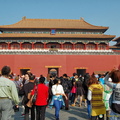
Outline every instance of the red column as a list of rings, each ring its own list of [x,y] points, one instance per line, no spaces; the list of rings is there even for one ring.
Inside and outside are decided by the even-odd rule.
[[[84,50],[86,50],[86,42],[84,45]]]
[[[72,49],[75,49],[75,44],[73,43],[72,45]]]
[[[63,43],[61,43],[61,49],[63,49]]]
[[[44,49],[46,49],[46,43],[44,43]]]
[[[10,49],[10,43],[8,43],[8,49]]]
[[[32,49],[34,49],[34,42],[32,42]]]
[[[96,50],[98,50],[98,43],[96,43]]]
[[[109,50],[109,42],[107,45],[107,50]]]
[[[22,49],[22,42],[20,42],[20,49]]]

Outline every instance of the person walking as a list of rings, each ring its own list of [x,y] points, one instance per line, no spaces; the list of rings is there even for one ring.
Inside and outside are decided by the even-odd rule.
[[[49,93],[48,104],[51,102],[53,94],[52,93],[52,86],[54,85],[54,81],[57,77],[58,76],[54,73],[53,72],[50,76],[49,85],[48,83],[49,89]]]
[[[59,120],[59,113],[61,108],[64,104],[63,96],[65,96],[66,99],[68,99],[64,92],[62,85],[59,83],[61,82],[60,79],[56,78],[54,81],[55,85],[52,86],[52,91],[53,95],[51,104],[49,104],[55,106],[55,116],[56,120]]]
[[[37,89],[35,85],[36,90],[35,88],[31,93],[33,96],[35,92],[37,92],[37,96],[35,104],[36,106],[36,120],[45,120],[45,113],[47,104],[48,96],[48,87],[44,84],[45,80],[45,77],[40,77],[39,79],[39,83],[41,83],[37,85]]]
[[[70,80],[68,80],[68,78],[67,74],[63,74],[62,78],[61,79],[61,83],[63,87],[63,89],[65,93],[65,95],[66,95],[68,99],[67,100],[64,96],[63,98],[65,103],[65,110],[69,110],[69,95],[71,88],[72,84]]]
[[[84,92],[85,104],[85,106],[87,106],[88,119],[92,118],[91,117],[91,104],[89,100],[87,99],[88,91],[88,84],[90,77],[89,73],[86,73],[84,76],[83,86],[85,94]],[[87,102],[87,103],[86,104],[86,102]]]
[[[13,100],[16,106],[17,107],[18,107],[19,101],[17,90],[16,86],[15,86],[14,82],[9,79],[8,78],[11,71],[11,68],[8,66],[4,66],[1,71],[2,76],[0,78],[0,120],[11,120],[11,113],[13,109],[12,109],[13,107],[12,102]]]
[[[49,88],[49,93],[48,91],[49,95],[48,100],[48,104],[51,102],[53,94],[52,93],[52,87],[54,84],[54,80],[52,76],[50,75],[48,86]]]

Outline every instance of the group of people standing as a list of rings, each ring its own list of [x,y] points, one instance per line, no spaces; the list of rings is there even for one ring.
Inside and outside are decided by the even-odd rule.
[[[55,75],[57,74],[51,74],[45,85],[45,77],[44,77],[41,75],[37,80],[35,75],[34,75],[29,71],[23,76],[13,76],[9,73],[11,73],[11,70],[9,66],[4,66],[1,71],[1,75],[0,80],[1,86],[3,86],[5,87],[0,87],[1,94],[0,96],[0,100],[3,101],[3,99],[12,101],[10,106],[10,107],[12,111],[12,102],[13,100],[15,103],[15,105],[18,109],[21,100],[21,103],[24,107],[24,118],[25,120],[29,120],[29,113],[31,113],[31,120],[45,120],[45,115],[46,107],[48,106],[51,108],[53,105],[55,108],[55,119],[58,120],[59,120],[59,113],[63,106],[65,106],[65,110],[69,110],[69,98],[71,101],[71,105],[75,103],[77,97],[76,92],[77,91],[80,91],[81,93],[77,95],[83,95],[83,93],[79,89],[76,85],[76,81],[79,81],[78,75],[76,74],[74,74],[73,78],[69,79],[69,77],[65,74],[59,78]],[[6,110],[4,110],[5,114],[5,116],[4,117],[3,113],[1,108],[1,120],[10,120],[11,115],[9,110],[7,106]],[[37,97],[35,103],[31,106],[28,105],[29,99],[30,101],[29,95],[29,93],[32,97],[36,91],[37,93]],[[72,90],[75,86],[75,92],[72,93]],[[3,105],[2,102],[0,104]]]
[[[9,66],[4,66],[1,71],[0,84],[0,120],[10,120],[11,118],[12,105],[12,101],[14,101],[16,108],[19,108],[19,104],[21,99],[21,102],[24,107],[24,120],[29,120],[29,113],[31,113],[31,120],[45,120],[45,113],[47,105],[50,108],[54,107],[55,109],[55,120],[59,120],[59,114],[61,109],[69,110],[71,105],[72,107],[77,106],[81,107],[83,102],[83,97],[84,99],[84,106],[87,107],[88,117],[88,119],[93,120],[104,120],[105,118],[105,114],[107,115],[106,118],[108,120],[120,120],[120,70],[113,70],[101,76],[97,76],[93,74],[90,76],[88,73],[83,76],[78,76],[75,72],[71,78],[67,74],[63,74],[61,77],[57,77],[54,73],[48,76],[47,79],[43,76],[42,75],[38,78],[33,74],[29,71],[23,76],[14,76],[14,81],[10,80],[12,78],[10,74],[11,70]],[[36,101],[30,105],[29,104],[31,99],[36,92],[37,94]],[[111,101],[111,104],[108,102]]]
[[[96,77],[93,73],[92,77],[91,75],[88,81],[88,89],[87,98],[88,104],[87,106],[89,118],[91,120],[98,120],[96,119],[103,120],[120,120],[120,70],[116,69],[112,69],[114,70],[110,71],[99,77],[99,76]],[[105,116],[106,114],[106,118]]]

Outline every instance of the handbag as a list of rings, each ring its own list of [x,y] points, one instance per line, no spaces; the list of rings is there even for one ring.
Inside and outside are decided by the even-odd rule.
[[[31,108],[34,103],[35,103],[37,96],[37,85],[35,89],[34,95],[31,96],[31,92],[28,96],[28,100],[29,99],[28,103],[26,105]]]
[[[120,114],[120,104],[114,103],[113,102],[113,97],[114,91],[116,87],[117,84],[114,84],[113,87],[113,92],[109,100],[109,105],[112,111],[116,113]]]
[[[31,98],[26,105],[26,106],[31,108],[33,104],[31,100]]]
[[[32,103],[35,103],[37,97],[37,93],[35,93],[32,97]]]
[[[27,106],[31,108],[34,103],[35,103],[37,96],[36,92],[29,100],[26,105]]]
[[[32,103],[35,103],[36,102],[37,94],[37,86],[36,86],[34,95],[33,95],[31,99],[32,99]]]

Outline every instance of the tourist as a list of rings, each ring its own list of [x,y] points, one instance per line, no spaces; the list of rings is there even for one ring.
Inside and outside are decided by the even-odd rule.
[[[91,101],[91,109],[92,107],[91,112],[91,120],[96,120],[98,118],[100,120],[104,120],[104,114],[106,114],[106,112],[103,100],[103,90],[104,90],[102,85],[100,84],[99,83],[96,77],[95,76],[91,76],[88,84],[89,85],[88,96],[88,100]]]
[[[54,75],[52,75],[54,76],[50,75],[48,87],[49,87],[49,93],[48,104],[51,102],[53,94],[52,91],[52,87],[54,84],[54,79],[55,79]]]
[[[51,75],[49,74],[47,74],[46,80],[46,84],[45,82],[46,86],[48,86],[49,88],[49,84],[51,77]]]
[[[75,103],[77,98],[76,91],[77,93],[76,88],[76,83],[79,79],[78,74],[77,73],[73,73],[72,83],[71,92],[72,93],[71,96],[71,105],[74,106],[75,106]]]
[[[27,76],[32,76],[33,75],[31,71],[29,70],[25,73],[29,75]]]
[[[25,74],[22,81],[23,87],[25,83],[26,85],[29,81],[29,75],[27,74]]]
[[[72,85],[71,89],[72,87],[71,92],[71,106],[73,106],[74,108],[75,104],[76,92],[76,82],[74,78],[72,81]]]
[[[15,76],[13,83],[14,81],[15,84],[18,92],[19,94],[19,91],[21,88],[22,81],[19,81],[19,76]]]
[[[83,88],[82,83],[79,79],[77,82],[76,80],[76,96],[74,104],[76,104],[76,103],[79,96],[79,107],[81,107],[84,93],[84,89]]]
[[[102,74],[98,80],[102,86],[103,84],[104,86],[104,75],[103,76]]]
[[[24,96],[22,102],[23,106],[24,104],[25,110],[25,118],[24,116],[25,119],[23,120],[29,120],[29,112],[31,109],[31,120],[35,120],[35,109],[34,111],[35,107],[34,104],[32,107],[28,107],[27,104],[29,100],[28,95],[28,93],[30,93],[32,89],[33,91],[33,89],[35,85],[34,80],[35,82],[35,76],[33,75],[28,77],[30,78],[28,79],[30,79],[28,83],[24,84],[23,88],[20,90],[21,94],[25,95]]]
[[[27,75],[26,73],[26,77],[25,79],[25,75],[21,75],[19,79],[19,80],[21,83],[21,89],[20,89],[18,94],[19,94],[20,101],[22,101],[24,97],[24,94],[21,90],[25,84],[26,79],[29,79],[28,73]],[[24,116],[25,114],[25,107],[23,103],[22,104],[22,110],[21,115]],[[27,80],[26,84],[27,83],[30,81]]]
[[[104,89],[103,100],[105,105],[106,111],[106,120],[109,120],[110,116],[110,112],[109,101],[112,91],[112,89],[104,83],[103,85]],[[112,79],[110,78],[107,80],[110,82],[112,82]]]
[[[39,79],[39,83],[41,83],[37,85],[37,97],[35,102],[36,108],[36,120],[45,120],[45,113],[47,104],[48,96],[48,87],[44,84],[45,80],[45,77],[40,77]],[[33,96],[36,90],[35,89],[32,91],[32,94]]]
[[[72,81],[68,80],[68,78],[67,74],[63,74],[63,76],[61,78],[61,83],[63,87],[63,89],[65,93],[65,95],[66,95],[68,99],[65,99],[65,97],[63,97],[65,104],[65,110],[69,110],[69,95],[71,87],[71,82]]]
[[[75,77],[76,73],[75,74],[74,72],[72,77],[70,77],[70,81],[71,80]]]
[[[86,73],[84,76],[83,86],[84,90],[84,94],[85,102],[85,107],[86,105],[86,100],[87,102],[87,107],[88,117],[90,120],[91,116],[91,106],[90,102],[87,98],[88,90],[88,84],[90,77],[89,73]]]
[[[9,80],[8,78],[11,71],[10,67],[8,66],[4,66],[1,71],[2,76],[0,78],[0,86],[3,86],[1,87],[0,88],[0,120],[11,120],[11,116],[13,105],[12,106],[12,101],[14,101],[17,108],[18,108],[19,99],[18,96],[17,90],[15,84],[14,85],[13,81]]]
[[[62,85],[60,85],[60,79],[56,78],[54,81],[55,85],[52,86],[52,91],[53,95],[51,104],[49,105],[54,105],[55,107],[55,116],[56,120],[59,120],[59,113],[62,106],[64,105],[63,97],[64,95],[66,99],[68,99],[64,92]]]
[[[115,70],[114,68],[111,72],[106,75],[105,80],[105,84],[107,84],[113,91],[113,92],[111,96],[113,98],[109,99],[111,100],[111,106],[110,104],[111,111],[109,116],[107,117],[110,117],[110,120],[120,120],[120,70]],[[112,80],[112,82],[107,81],[109,80],[110,77]]]
[[[79,76],[79,82],[80,80],[83,85],[84,80],[84,76],[80,75]]]
[[[72,79],[72,81],[78,81],[79,79],[78,74],[76,73],[72,74],[74,75]]]

